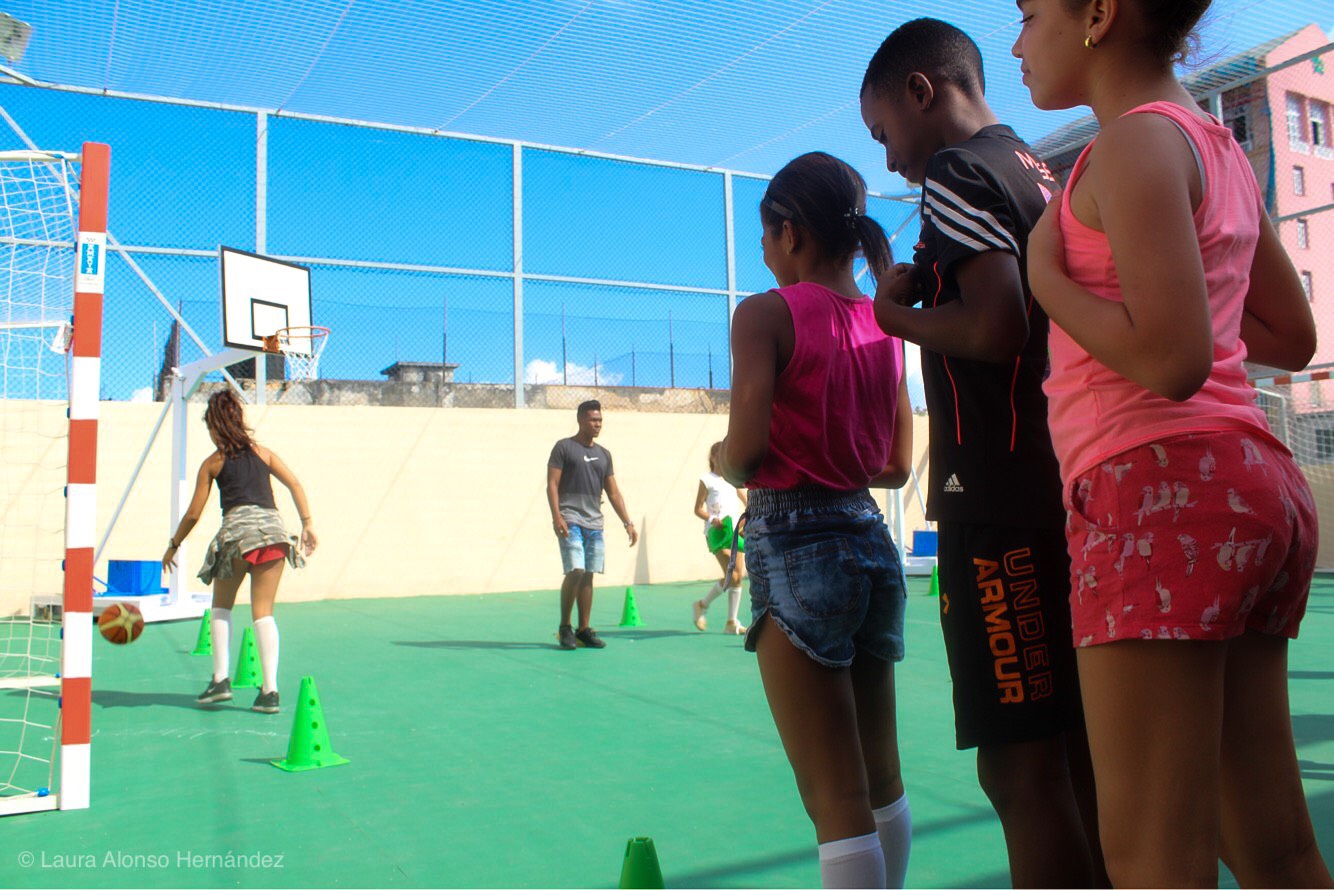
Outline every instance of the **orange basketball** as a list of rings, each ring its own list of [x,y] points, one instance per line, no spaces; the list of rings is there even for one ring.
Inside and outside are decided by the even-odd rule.
[[[131,603],[123,602],[112,604],[105,608],[98,617],[98,625],[101,635],[108,641],[115,644],[124,644],[132,642],[140,636],[144,628],[144,619],[139,609]]]

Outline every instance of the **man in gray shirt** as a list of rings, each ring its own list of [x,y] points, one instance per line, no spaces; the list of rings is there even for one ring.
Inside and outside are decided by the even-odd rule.
[[[589,648],[602,648],[606,645],[589,625],[593,592],[593,574],[604,572],[602,496],[604,492],[628,533],[630,546],[636,545],[638,535],[626,509],[614,475],[611,455],[607,449],[594,443],[603,426],[599,401],[586,401],[577,408],[578,431],[575,436],[559,440],[553,448],[548,462],[547,493],[555,532],[559,540],[565,575],[561,587],[561,614],[558,636],[560,649],[573,650],[580,644]],[[571,626],[571,612],[576,601],[578,605],[578,629]]]

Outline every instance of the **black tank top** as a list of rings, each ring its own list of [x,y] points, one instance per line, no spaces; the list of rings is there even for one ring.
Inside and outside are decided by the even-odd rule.
[[[253,449],[248,449],[237,457],[224,457],[224,464],[217,477],[217,482],[221,497],[221,507],[224,514],[236,506],[247,505],[274,508],[275,504],[270,477],[271,470]]]

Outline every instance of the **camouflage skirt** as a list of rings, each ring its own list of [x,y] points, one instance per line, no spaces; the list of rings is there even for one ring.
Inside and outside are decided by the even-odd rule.
[[[250,551],[269,546],[288,544],[287,562],[294,568],[301,568],[306,563],[300,552],[298,537],[287,532],[280,513],[275,509],[251,505],[240,505],[224,513],[222,525],[206,551],[204,564],[197,577],[206,584],[210,584],[216,579],[227,579],[233,576],[234,562]]]

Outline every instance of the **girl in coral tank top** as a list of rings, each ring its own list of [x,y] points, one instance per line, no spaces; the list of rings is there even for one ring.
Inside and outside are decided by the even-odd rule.
[[[1048,420],[1061,469],[1072,570],[1073,631],[1096,779],[1101,837],[1109,875],[1116,886],[1216,886],[1220,855],[1243,886],[1330,886],[1330,875],[1316,844],[1298,767],[1288,705],[1287,652],[1305,609],[1316,552],[1316,518],[1309,488],[1286,448],[1273,437],[1247,380],[1243,360],[1299,371],[1315,352],[1315,328],[1302,286],[1268,218],[1249,162],[1227,127],[1203,112],[1175,78],[1174,66],[1210,0],[1019,0],[1024,26],[1014,48],[1035,103],[1044,110],[1089,105],[1102,128],[1029,238],[1030,288],[1052,320]]]

